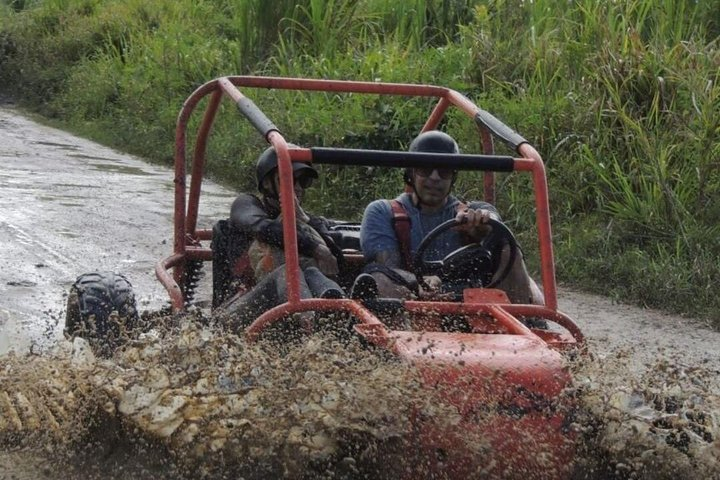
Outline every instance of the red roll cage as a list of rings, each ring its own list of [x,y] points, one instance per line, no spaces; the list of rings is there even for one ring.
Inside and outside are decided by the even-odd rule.
[[[173,254],[157,263],[156,275],[168,292],[174,313],[182,311],[186,306],[180,286],[186,260],[212,260],[212,251],[201,243],[211,239],[211,230],[197,228],[199,200],[205,164],[207,140],[222,98],[226,96],[233,100],[240,111],[278,153],[281,205],[293,205],[292,161],[342,163],[341,154],[344,149],[291,148],[279,130],[239,88],[268,89],[427,97],[438,98],[421,131],[436,129],[449,107],[457,107],[476,123],[484,155],[476,155],[476,169],[484,170],[484,200],[493,203],[495,199],[494,171],[518,171],[531,173],[534,189],[542,282],[545,306],[449,303],[432,303],[433,310],[449,313],[460,313],[469,309],[486,312],[496,318],[512,332],[520,334],[529,333],[528,329],[510,318],[514,315],[541,316],[552,319],[570,331],[577,341],[582,339],[582,334],[570,319],[558,311],[548,194],[544,163],[538,152],[521,136],[457,91],[439,86],[389,83],[250,76],[230,76],[214,79],[197,88],[186,100],[178,116],[175,143],[175,193]],[[288,302],[265,313],[248,329],[248,336],[254,336],[267,324],[288,313],[305,310],[347,310],[359,319],[361,329],[374,330],[382,337],[382,322],[359,303],[351,300],[301,299],[299,285],[300,272],[297,243],[295,209],[283,207],[282,216],[288,287]],[[186,183],[186,142],[189,119],[201,100],[207,96],[209,100],[199,127],[192,159],[191,183],[188,190]],[[417,160],[406,152],[373,152],[373,158],[386,156],[388,166],[412,166]],[[515,158],[494,155],[494,136],[506,142],[519,156]],[[409,301],[404,303],[407,309],[427,308],[427,302]],[[360,160],[346,164],[364,165],[361,154]],[[333,152],[338,153],[336,160],[330,161]]]

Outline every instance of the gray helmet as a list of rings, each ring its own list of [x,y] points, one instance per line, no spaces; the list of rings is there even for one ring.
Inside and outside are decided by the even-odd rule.
[[[411,143],[409,147],[410,152],[446,153],[460,153],[459,147],[456,141],[449,135],[443,132],[436,130],[431,130],[419,134]],[[406,184],[412,185],[412,168],[406,168],[403,174],[403,178]]]
[[[259,191],[264,194],[271,194],[272,192],[265,191],[263,187],[263,181],[268,175],[273,174],[278,167],[278,158],[276,153],[274,147],[269,147],[260,155],[256,164],[256,177]],[[292,162],[294,173],[303,170],[313,178],[318,178],[318,173],[311,165],[299,162]],[[296,147],[292,144],[288,144],[289,147]]]

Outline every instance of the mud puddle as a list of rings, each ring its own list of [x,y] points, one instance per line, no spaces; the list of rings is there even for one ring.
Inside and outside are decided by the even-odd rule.
[[[51,351],[61,338],[67,292],[77,276],[90,271],[117,271],[126,275],[134,285],[140,308],[159,309],[167,303],[168,297],[154,276],[155,263],[171,254],[173,238],[172,228],[174,172],[169,168],[144,162],[140,159],[32,121],[0,102],[0,243],[4,246],[0,258],[0,355],[13,351],[18,353]],[[211,228],[214,221],[227,215],[235,193],[207,181],[203,189],[201,228]]]

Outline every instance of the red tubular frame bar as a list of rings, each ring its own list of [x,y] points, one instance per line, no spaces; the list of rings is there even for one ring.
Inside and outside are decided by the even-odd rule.
[[[246,98],[237,87],[374,94],[383,95],[435,97],[439,99],[422,129],[424,131],[436,128],[448,108],[453,105],[474,119],[480,108],[459,92],[443,87],[427,85],[249,76],[232,76],[215,79],[197,88],[185,102],[178,116],[175,139],[175,176],[174,247],[173,254],[156,265],[156,275],[168,292],[174,313],[184,310],[184,299],[178,284],[183,274],[185,259],[212,259],[211,250],[199,246],[199,241],[210,239],[210,230],[197,230],[198,206],[205,161],[207,139],[223,94],[238,102]],[[557,312],[557,297],[547,185],[543,161],[537,151],[528,143],[522,143],[516,147],[520,158],[514,158],[514,171],[529,171],[533,177],[541,261],[541,273],[545,302],[545,307],[509,305],[487,307],[512,331],[521,334],[529,334],[526,328],[505,316],[533,311],[556,318],[581,342],[583,335],[570,319]],[[264,313],[247,332],[252,337],[274,318],[290,313],[305,310],[346,310],[357,316],[361,322],[360,328],[381,331],[382,325],[374,315],[355,302],[347,300],[301,300],[299,290],[299,266],[296,234],[295,208],[282,208],[289,302]],[[310,149],[289,148],[285,139],[276,129],[265,133],[268,142],[277,149],[279,161],[281,205],[293,205],[292,161],[313,161]],[[186,204],[186,137],[189,118],[202,98],[211,94],[199,129],[193,156],[192,179]],[[452,303],[405,302],[409,308],[418,308],[415,303],[426,309],[440,309],[449,313],[458,313],[475,309],[469,305]],[[478,125],[484,154],[494,154],[493,139],[487,127]],[[494,201],[494,172],[486,172],[484,183],[486,201]],[[169,268],[175,269],[172,277],[168,273]]]

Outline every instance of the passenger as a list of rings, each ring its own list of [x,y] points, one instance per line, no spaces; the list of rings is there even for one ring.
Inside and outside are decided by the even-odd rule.
[[[464,204],[450,193],[457,176],[457,171],[439,168],[410,168],[405,171],[404,178],[409,190],[392,201],[378,199],[368,205],[363,215],[360,238],[361,246],[365,259],[369,264],[355,282],[352,295],[355,299],[376,296],[394,298],[410,298],[442,291],[439,277],[426,277],[418,281],[408,260],[415,254],[422,239],[437,226],[452,218],[464,223],[446,232],[431,245],[425,256],[428,260],[443,259],[446,255],[467,244],[481,241],[491,229],[487,224],[489,219],[501,220],[495,206],[485,202],[475,201]],[[512,265],[509,270],[496,265],[495,272],[509,272],[495,287],[506,291],[510,302],[540,304],[544,303],[541,291],[528,273],[519,247],[515,258],[511,259],[508,245],[500,245],[494,255],[500,254],[499,265],[512,261]],[[453,138],[441,131],[429,131],[421,134],[412,141],[409,150],[415,152],[460,153],[459,147]],[[400,209],[410,218],[409,246],[403,244],[394,225],[396,220],[394,210]]]
[[[284,241],[279,196],[280,191],[277,158],[274,148],[270,147],[261,154],[256,165],[257,184],[261,197],[245,193],[239,195],[232,204],[229,225],[232,231],[244,234],[249,241],[244,242],[247,252],[244,268],[246,277],[253,275],[256,283],[250,290],[236,293],[219,307],[221,317],[232,318],[233,324],[239,327],[246,327],[261,314],[273,307],[286,302],[288,298],[284,262]],[[301,268],[300,283],[300,298],[344,298],[344,292],[334,279],[339,274],[338,261],[342,259],[342,252],[327,234],[331,222],[321,217],[307,215],[300,206],[305,191],[319,175],[310,164],[293,162],[294,189],[297,226],[297,242]]]

